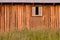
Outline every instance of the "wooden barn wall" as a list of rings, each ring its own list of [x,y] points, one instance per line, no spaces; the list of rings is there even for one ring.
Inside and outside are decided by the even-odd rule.
[[[0,5],[0,30],[3,31],[16,30],[20,30],[24,28],[33,29],[31,28],[36,28],[37,29],[38,28],[43,29],[47,28],[46,29],[50,28],[51,29],[59,29],[60,27],[60,5],[39,5],[42,6],[42,12],[43,10],[42,14],[44,15],[40,16],[32,16],[32,7],[33,5],[28,4],[30,5],[26,4],[25,5],[23,4],[13,4],[15,5],[11,4],[3,4],[5,5]]]
[[[60,11],[59,10],[60,6],[59,8],[60,5],[39,5],[43,7],[42,8],[43,13],[42,14],[44,15],[40,16],[30,16],[30,27],[33,28],[39,29],[37,28],[42,29],[53,29],[54,31],[54,29],[58,30],[60,26],[59,22],[60,24],[60,19],[59,15],[60,17],[59,13]]]

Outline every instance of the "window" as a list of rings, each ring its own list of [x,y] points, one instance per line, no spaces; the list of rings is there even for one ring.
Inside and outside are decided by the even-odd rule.
[[[42,16],[42,7],[32,7],[32,16]]]

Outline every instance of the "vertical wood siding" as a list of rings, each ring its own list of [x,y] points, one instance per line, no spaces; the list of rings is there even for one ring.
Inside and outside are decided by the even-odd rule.
[[[31,5],[26,5],[26,25],[28,29],[32,28],[30,26],[30,18],[31,14],[30,16],[31,12]],[[28,10],[28,11],[27,12],[27,10]]]
[[[59,29],[60,27],[60,5],[59,7]]]
[[[3,4],[1,7],[1,31],[5,31],[5,10],[4,12],[5,8]]]
[[[54,6],[51,6],[51,28],[54,29],[54,24],[55,22],[54,23],[55,18],[54,14],[55,14],[54,10]]]
[[[22,22],[21,17],[22,16],[21,13],[21,5],[18,5],[18,30],[20,30],[22,26],[21,23]]]
[[[5,7],[6,12],[5,15],[6,15],[5,20],[6,18],[5,22],[6,28],[5,26],[6,31],[9,31],[9,5],[5,5],[6,9]]]
[[[6,4],[8,5],[4,4],[6,5],[0,5],[0,30],[3,31],[17,30],[20,30],[24,28],[32,29],[33,28],[38,29],[36,28],[45,29],[49,29],[47,28],[52,29],[59,29],[60,27],[60,5],[54,5],[56,6],[52,5],[39,5],[42,6],[42,12],[43,10],[42,15],[43,16],[32,16],[32,5],[28,4],[23,5],[25,4],[17,4],[11,5],[13,4]]]

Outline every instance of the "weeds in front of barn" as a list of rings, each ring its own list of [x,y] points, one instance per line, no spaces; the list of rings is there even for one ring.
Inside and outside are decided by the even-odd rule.
[[[40,30],[32,30],[24,29],[26,30],[16,31],[17,30],[8,32],[0,33],[0,40],[60,40],[60,31],[59,30],[57,31],[45,30],[44,31]]]

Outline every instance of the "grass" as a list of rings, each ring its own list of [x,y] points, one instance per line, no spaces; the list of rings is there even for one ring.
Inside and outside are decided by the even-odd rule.
[[[60,31],[56,31],[44,30],[46,31],[38,30],[30,30],[24,29],[26,30],[16,31],[18,30],[8,32],[0,33],[0,40],[60,40]]]

